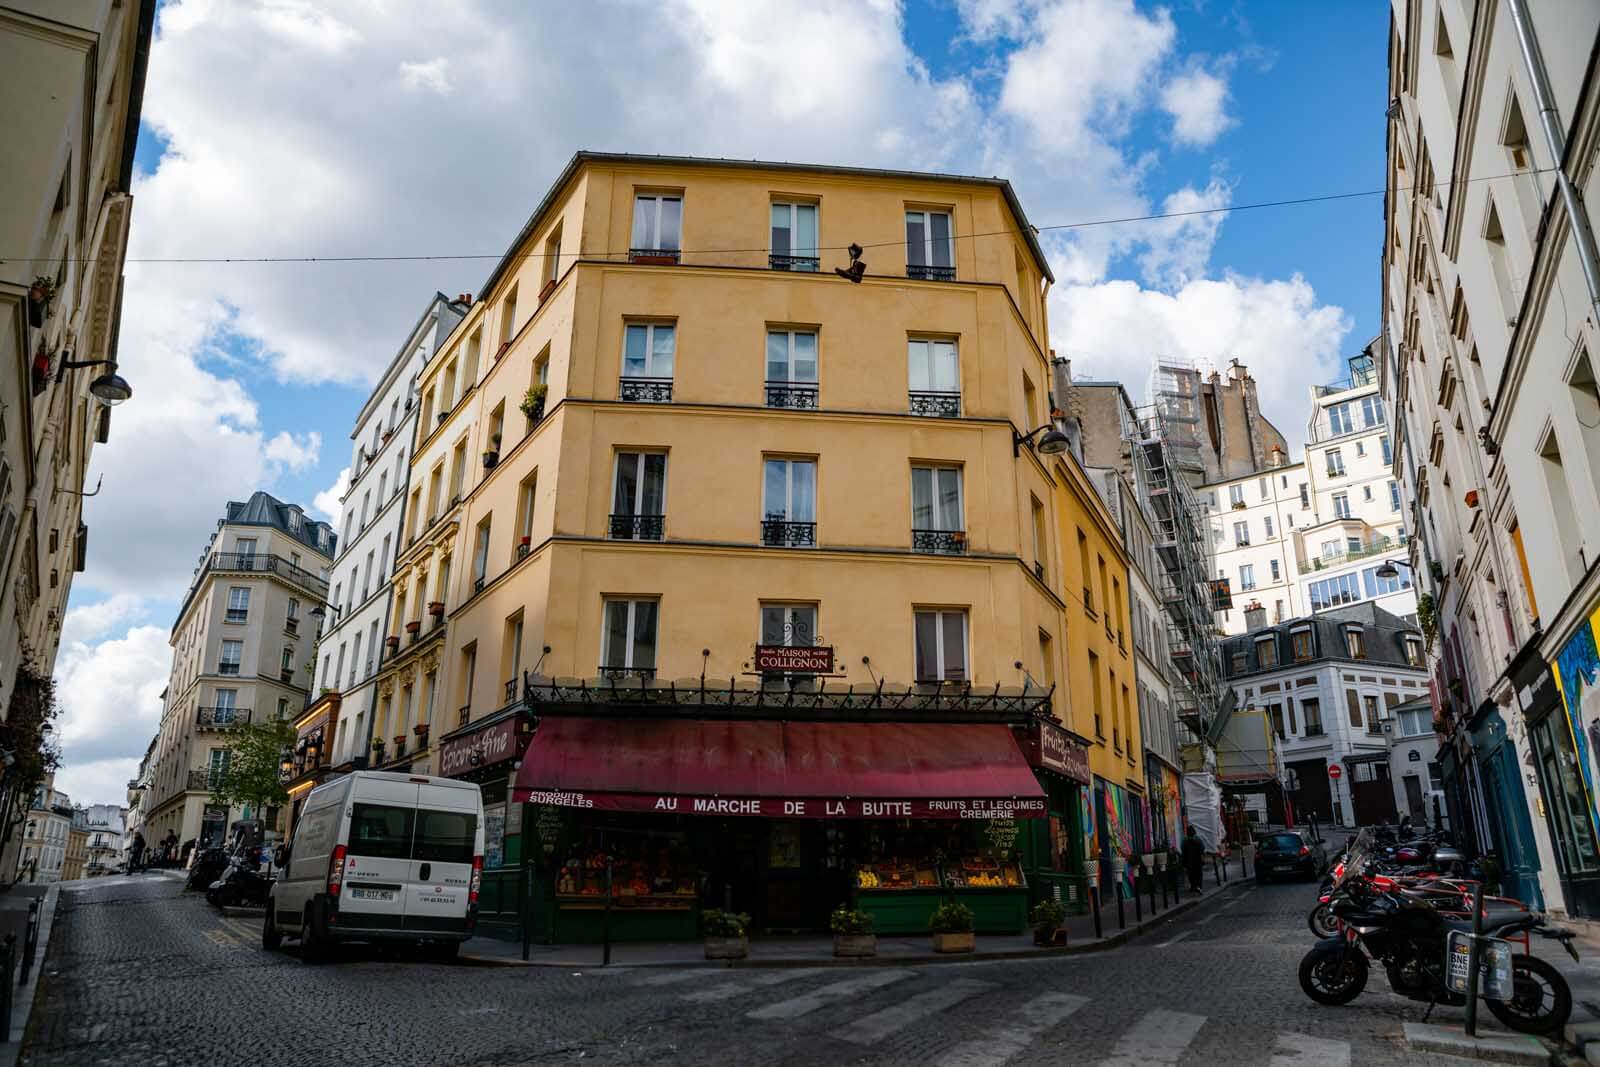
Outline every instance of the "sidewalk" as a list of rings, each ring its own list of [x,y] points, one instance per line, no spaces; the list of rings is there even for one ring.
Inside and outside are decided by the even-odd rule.
[[[973,954],[934,954],[929,935],[885,936],[879,938],[875,958],[834,958],[832,936],[823,935],[752,938],[747,959],[736,961],[706,961],[701,941],[677,942],[613,943],[611,957],[612,965],[638,967],[734,966],[739,967],[842,966],[873,965],[886,961],[894,963],[956,963],[978,959],[998,960],[1053,957],[1108,949],[1158,927],[1240,885],[1253,885],[1255,881],[1238,877],[1239,867],[1235,858],[1228,883],[1218,884],[1208,866],[1201,895],[1184,894],[1164,908],[1159,888],[1156,894],[1157,915],[1150,914],[1148,891],[1137,909],[1132,899],[1123,901],[1125,927],[1119,929],[1116,901],[1101,903],[1101,937],[1095,935],[1093,914],[1067,917],[1067,947],[1040,947],[1033,944],[1031,931],[1010,935],[979,935]],[[585,968],[602,965],[601,945],[531,945],[529,960],[522,960],[520,942],[478,937],[465,942],[460,953],[463,960],[483,965]]]

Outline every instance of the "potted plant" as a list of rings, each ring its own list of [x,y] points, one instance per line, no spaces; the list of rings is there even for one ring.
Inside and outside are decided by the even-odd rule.
[[[384,444],[387,444],[393,435],[393,429],[385,429],[382,433],[382,440]]]
[[[391,635],[386,638],[386,643],[390,651],[392,652],[398,649],[400,642],[400,637],[397,635]]]
[[[974,917],[972,910],[953,898],[948,898],[932,912],[929,923],[933,938],[933,950],[938,953],[967,953],[975,950]]]
[[[871,913],[842,904],[830,914],[830,928],[834,936],[834,956],[844,958],[872,957],[876,955],[876,937],[873,931],[874,918]]]
[[[425,741],[430,731],[430,724],[425,722],[419,722],[413,726],[413,733],[419,738]]]
[[[433,601],[428,604],[428,611],[431,616],[441,616],[444,612],[445,604],[441,601]]]
[[[1030,910],[1028,920],[1034,931],[1034,944],[1042,946],[1067,945],[1066,932],[1063,927],[1066,915],[1066,906],[1057,900],[1047,899],[1041,901]]]
[[[544,383],[540,383],[528,388],[519,406],[524,415],[532,422],[537,423],[542,417],[549,387]]]
[[[32,327],[39,328],[43,326],[44,320],[52,314],[52,307],[57,292],[54,281],[47,276],[41,275],[36,277],[30,286],[27,297],[29,322]]]
[[[966,540],[966,535],[964,531],[953,531],[950,535],[951,542],[959,546],[965,544]]]
[[[748,937],[749,915],[717,909],[708,909],[702,913],[702,931],[706,959],[744,959],[748,953]]]
[[[421,625],[421,620],[412,620],[405,623],[405,629],[407,633],[415,635],[420,631]]]
[[[404,754],[407,737],[403,734],[398,735],[393,738],[395,753],[396,758]]]
[[[371,740],[371,749],[378,758],[381,758],[386,743],[383,738],[376,737]]]

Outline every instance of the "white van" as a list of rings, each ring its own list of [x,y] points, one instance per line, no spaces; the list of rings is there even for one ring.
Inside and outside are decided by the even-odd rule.
[[[346,941],[406,941],[434,946],[441,957],[452,957],[474,929],[484,853],[483,806],[479,785],[451,779],[382,772],[358,771],[319,786],[308,795],[270,895],[263,924],[262,947],[276,950],[285,936],[300,940],[302,958],[313,962],[335,943]]]

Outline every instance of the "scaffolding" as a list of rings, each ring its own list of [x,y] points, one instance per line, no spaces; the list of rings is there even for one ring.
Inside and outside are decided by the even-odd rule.
[[[1195,484],[1206,481],[1202,444],[1206,434],[1202,401],[1203,371],[1190,359],[1169,356],[1158,359],[1151,369],[1148,394],[1155,413],[1159,414],[1164,422],[1168,464],[1178,467]]]
[[[1224,714],[1219,651],[1215,619],[1218,602],[1212,579],[1212,541],[1207,513],[1191,487],[1181,459],[1194,435],[1170,402],[1158,393],[1153,404],[1137,410],[1124,425],[1134,457],[1135,476],[1141,504],[1148,511],[1161,572],[1156,578],[1163,604],[1171,661],[1178,673],[1173,691],[1180,719],[1198,739],[1211,737]]]

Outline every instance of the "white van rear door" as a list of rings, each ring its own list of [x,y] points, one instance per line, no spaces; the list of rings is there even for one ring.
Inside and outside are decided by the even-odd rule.
[[[430,930],[451,931],[464,929],[478,830],[478,791],[425,785],[420,788],[412,852],[411,877],[406,889],[405,909],[408,928],[422,933]]]
[[[371,916],[371,921],[362,925],[398,929],[404,926],[406,887],[411,871],[411,853],[415,826],[418,786],[412,782],[361,780],[351,796],[347,851],[340,912]]]

